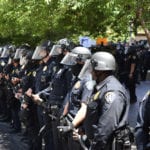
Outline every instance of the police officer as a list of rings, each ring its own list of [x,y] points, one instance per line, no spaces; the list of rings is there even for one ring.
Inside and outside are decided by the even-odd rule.
[[[124,58],[125,56],[124,51],[126,51],[128,49],[127,44],[125,47],[118,45],[116,47],[115,60],[116,58],[117,68],[117,73],[119,81],[122,83],[124,82]]]
[[[27,140],[29,147],[29,149],[35,149],[33,150],[41,149],[40,144],[40,139],[38,138],[39,124],[37,116],[37,112],[36,105],[32,100],[26,93],[29,89],[29,92],[32,88],[32,91],[35,91],[35,85],[36,73],[39,66],[39,60],[32,60],[33,53],[32,51],[28,51],[26,55],[27,62],[23,68],[24,75],[23,75],[21,79],[22,95],[23,93],[21,104],[21,111],[20,116],[21,120],[23,123],[25,127],[25,129],[23,132],[23,136],[24,134],[26,138],[27,136]]]
[[[150,47],[146,48],[144,53],[143,56],[143,65],[141,77],[142,77],[142,81],[145,81],[147,76],[147,73],[150,68],[150,48],[148,48]]]
[[[12,79],[13,89],[15,89],[14,92],[14,96],[15,96],[12,109],[12,114],[13,124],[16,131],[17,132],[21,130],[21,124],[19,116],[20,112],[20,109],[21,103],[19,95],[23,94],[22,93],[21,84],[20,86],[21,79],[23,75],[21,72],[22,68],[21,68],[23,64],[19,63],[22,61],[23,57],[21,56],[25,55],[25,54],[28,50],[30,46],[26,44],[21,45],[18,49],[17,47],[13,60],[13,65],[14,63],[12,74],[11,74],[13,78]]]
[[[4,114],[1,118],[0,120],[3,121],[10,121],[11,119],[11,112],[10,108],[11,96],[13,97],[13,94],[10,89],[11,89],[12,85],[11,84],[11,77],[10,75],[13,70],[13,64],[12,60],[14,56],[15,52],[15,47],[10,45],[7,45],[3,47],[3,50],[1,56],[1,61],[3,82],[3,96],[2,101],[3,105],[2,110],[4,109]]]
[[[97,52],[92,56],[91,61],[89,65],[91,64],[93,69],[92,74],[97,84],[94,91],[93,90],[93,94],[89,100],[86,104],[85,110],[87,110],[85,122],[84,120],[85,133],[92,144],[91,149],[98,150],[105,150],[112,149],[112,143],[114,139],[115,133],[123,131],[126,127],[127,123],[127,119],[129,106],[129,100],[127,96],[127,92],[117,79],[113,76],[113,71],[115,71],[116,67],[115,60],[113,56],[109,53],[107,52]],[[124,148],[119,148],[122,149]]]
[[[13,61],[12,64],[13,64],[12,69],[12,71],[10,75],[10,84],[12,87],[11,86],[11,91],[13,95],[11,98],[10,100],[9,98],[10,103],[12,119],[13,124],[14,128],[14,131],[12,131],[13,133],[20,132],[21,130],[21,123],[19,117],[20,107],[21,103],[20,102],[15,96],[16,91],[17,91],[20,80],[20,75],[19,77],[20,70],[19,57],[15,57],[17,56],[15,55],[12,61]]]
[[[89,95],[90,95],[90,90],[91,92],[92,88],[90,84],[90,82],[92,79],[90,72],[86,72],[85,76],[84,73],[85,70],[82,70],[80,74],[77,72],[79,74],[78,76],[78,80],[74,85],[71,91],[69,92],[68,93],[66,98],[67,102],[64,109],[63,116],[61,116],[61,118],[62,122],[64,118],[65,121],[65,116],[68,114],[72,116],[73,119],[74,117],[76,118],[71,121],[73,123],[74,127],[78,127],[83,120],[82,117],[83,119],[84,114],[82,110],[83,110],[84,105],[84,101],[86,101],[87,100]],[[77,63],[81,64],[83,65],[87,59],[91,57],[91,53],[89,49],[82,47],[77,47],[72,50],[72,53],[77,54],[78,54],[78,58],[76,59]],[[68,133],[68,144],[66,142],[66,145],[68,145],[68,150],[69,149],[79,149],[79,147],[80,147],[78,143],[73,141],[72,134],[70,136]],[[70,130],[68,126],[68,131],[67,130],[67,126],[65,129],[65,132],[67,132],[71,131]],[[61,124],[59,128],[59,130],[61,130]]]
[[[136,81],[137,77],[136,75],[138,60],[136,52],[136,47],[134,46],[130,46],[128,50],[128,52],[125,57],[124,62],[125,60],[124,68],[125,72],[124,77],[125,75],[125,80],[124,82],[126,87],[129,91],[130,95],[130,102],[133,103],[137,101],[136,90],[135,92],[136,88]]]
[[[4,93],[5,92],[4,87],[5,86],[4,81],[4,75],[3,68],[5,67],[6,63],[3,59],[2,57],[1,59],[1,55],[3,51],[3,47],[1,47],[0,50],[0,119],[5,118],[3,117],[7,117],[7,106]]]
[[[59,119],[62,112],[63,107],[63,103],[66,96],[68,92],[71,89],[74,78],[73,72],[72,70],[72,66],[75,65],[75,57],[70,56],[71,54],[72,53],[67,53],[64,57],[61,63],[63,66],[55,75],[52,82],[52,90],[50,92],[49,98],[49,102],[48,102],[52,108],[52,114],[57,117],[57,119],[52,121],[53,138],[54,144],[54,148],[55,150],[59,150],[60,145],[62,145],[57,128],[57,125],[59,125]]]
[[[49,84],[52,78],[54,73],[55,73],[57,67],[56,63],[51,55],[48,54],[50,53],[52,46],[52,42],[48,40],[49,41],[44,42],[38,49],[37,48],[35,54],[37,54],[37,56],[35,55],[33,55],[32,59],[38,59],[42,62],[41,63],[36,73],[35,86],[35,93],[37,93],[42,90],[46,88]],[[40,128],[42,128],[49,120],[49,118],[45,111],[45,113],[43,113],[44,111],[43,107],[39,105],[37,105],[37,111],[38,117]],[[45,148],[46,150],[51,149],[53,149],[53,145],[50,130],[47,130],[44,136]],[[41,54],[43,55],[38,55]]]
[[[49,81],[45,82],[45,84],[49,83],[50,85],[44,91],[43,88],[42,88],[38,91],[35,92],[39,93],[37,95],[33,94],[32,93],[32,98],[36,101],[39,97],[40,96],[44,95],[44,97],[49,96],[49,105],[47,105],[47,102],[48,101],[42,103],[45,104],[44,108],[46,107],[46,111],[50,108],[46,106],[55,105],[60,106],[66,94],[67,90],[67,89],[64,88],[65,84],[67,86],[68,84],[68,89],[70,89],[70,87],[69,85],[71,84],[72,76],[71,70],[67,66],[63,66],[63,64],[60,65],[59,63],[62,58],[68,51],[67,47],[64,47],[65,43],[62,47],[62,45],[54,45],[51,50],[49,55],[51,63],[50,64],[51,72],[48,73],[49,77]],[[46,134],[49,132],[50,126],[51,121],[46,117],[47,119],[45,125],[46,123],[46,126],[50,125],[49,126],[47,129]],[[56,137],[55,143],[58,141],[57,138],[57,133],[56,131],[54,136]],[[52,139],[52,135],[49,134],[48,137],[50,137],[49,140]],[[59,144],[54,144],[56,148],[58,146],[58,145]],[[56,126],[54,125],[53,125],[55,130]],[[59,115],[59,113],[55,115]],[[54,124],[56,123],[58,122],[54,122]],[[51,143],[51,147],[52,149],[52,145]],[[41,90],[43,90],[43,91],[39,91]],[[55,108],[58,109],[58,108],[59,107]],[[49,93],[50,90],[50,95]],[[44,67],[43,69],[45,69]],[[41,106],[43,107],[43,105]],[[38,81],[39,83],[39,80]]]
[[[150,116],[149,112],[150,108],[150,91],[148,91],[145,95],[143,99],[140,104],[138,117],[137,120],[137,124],[135,128],[135,136],[136,140],[137,150],[149,150],[150,148],[149,134],[150,120]]]

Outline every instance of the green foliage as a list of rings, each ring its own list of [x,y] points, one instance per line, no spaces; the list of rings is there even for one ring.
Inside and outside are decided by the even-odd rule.
[[[129,33],[128,29],[130,24],[128,23],[132,20],[134,24],[134,30],[136,33],[139,23],[136,17],[136,12],[139,6],[139,0],[128,0],[124,1],[120,0],[83,0],[0,0],[0,17],[1,15],[0,24],[0,42],[3,43],[11,42],[17,44],[27,42],[34,46],[38,43],[43,39],[50,39],[54,41],[64,37],[73,38],[77,39],[79,35],[83,35],[86,34],[92,37],[99,37],[97,36],[114,38],[121,37],[127,37]],[[150,5],[146,4],[150,2],[143,0],[140,3],[140,7],[144,8],[144,12],[143,17],[146,21],[146,24],[149,29],[150,26],[150,13],[146,13],[150,11]]]

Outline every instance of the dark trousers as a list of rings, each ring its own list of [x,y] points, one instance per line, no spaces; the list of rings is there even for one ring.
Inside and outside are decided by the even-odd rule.
[[[13,99],[16,100],[15,105],[13,105],[12,109],[11,107],[11,112],[13,124],[15,130],[20,131],[21,129],[21,122],[19,117],[20,107],[20,103],[17,99]]]
[[[144,81],[146,80],[148,68],[147,67],[143,67],[145,68],[142,68],[140,73],[141,75],[141,80]]]
[[[131,104],[132,102],[136,102],[137,101],[136,92],[136,77],[133,76],[133,78],[129,78],[128,76],[125,76],[124,81],[124,83],[126,87],[129,91],[130,96],[130,100]]]

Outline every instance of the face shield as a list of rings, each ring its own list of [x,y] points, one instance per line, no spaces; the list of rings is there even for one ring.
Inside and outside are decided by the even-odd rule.
[[[62,50],[61,45],[53,45],[53,46],[49,55],[50,56],[57,56],[61,54],[62,54]]]
[[[19,62],[21,66],[26,65],[28,62],[28,60],[26,56],[22,55],[21,54],[20,61],[21,62]]]
[[[85,79],[87,75],[88,78],[89,74],[91,74],[92,70],[91,60],[89,59],[88,58],[85,62],[85,63],[80,72],[78,76],[78,77],[81,81],[84,77]]]
[[[9,49],[6,47],[4,47],[4,49],[1,55],[1,58],[5,58],[9,57],[10,53]]]
[[[67,53],[61,61],[60,63],[65,65],[72,66],[76,64],[77,55],[72,53]]]
[[[24,49],[20,49],[18,48],[15,53],[14,59],[21,59],[21,58],[24,54],[25,49],[24,51]]]
[[[0,46],[0,56],[2,54],[3,50],[2,46],[1,48]]]
[[[7,64],[11,64],[13,61],[13,60],[10,56],[7,63]]]
[[[40,60],[46,57],[47,55],[47,54],[46,50],[42,47],[41,46],[37,46],[33,54],[32,59],[33,60]]]

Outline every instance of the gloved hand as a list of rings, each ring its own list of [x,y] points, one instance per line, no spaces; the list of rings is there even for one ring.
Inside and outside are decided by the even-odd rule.
[[[63,133],[66,133],[72,131],[74,128],[73,124],[71,123],[67,126],[57,126],[58,130]]]

